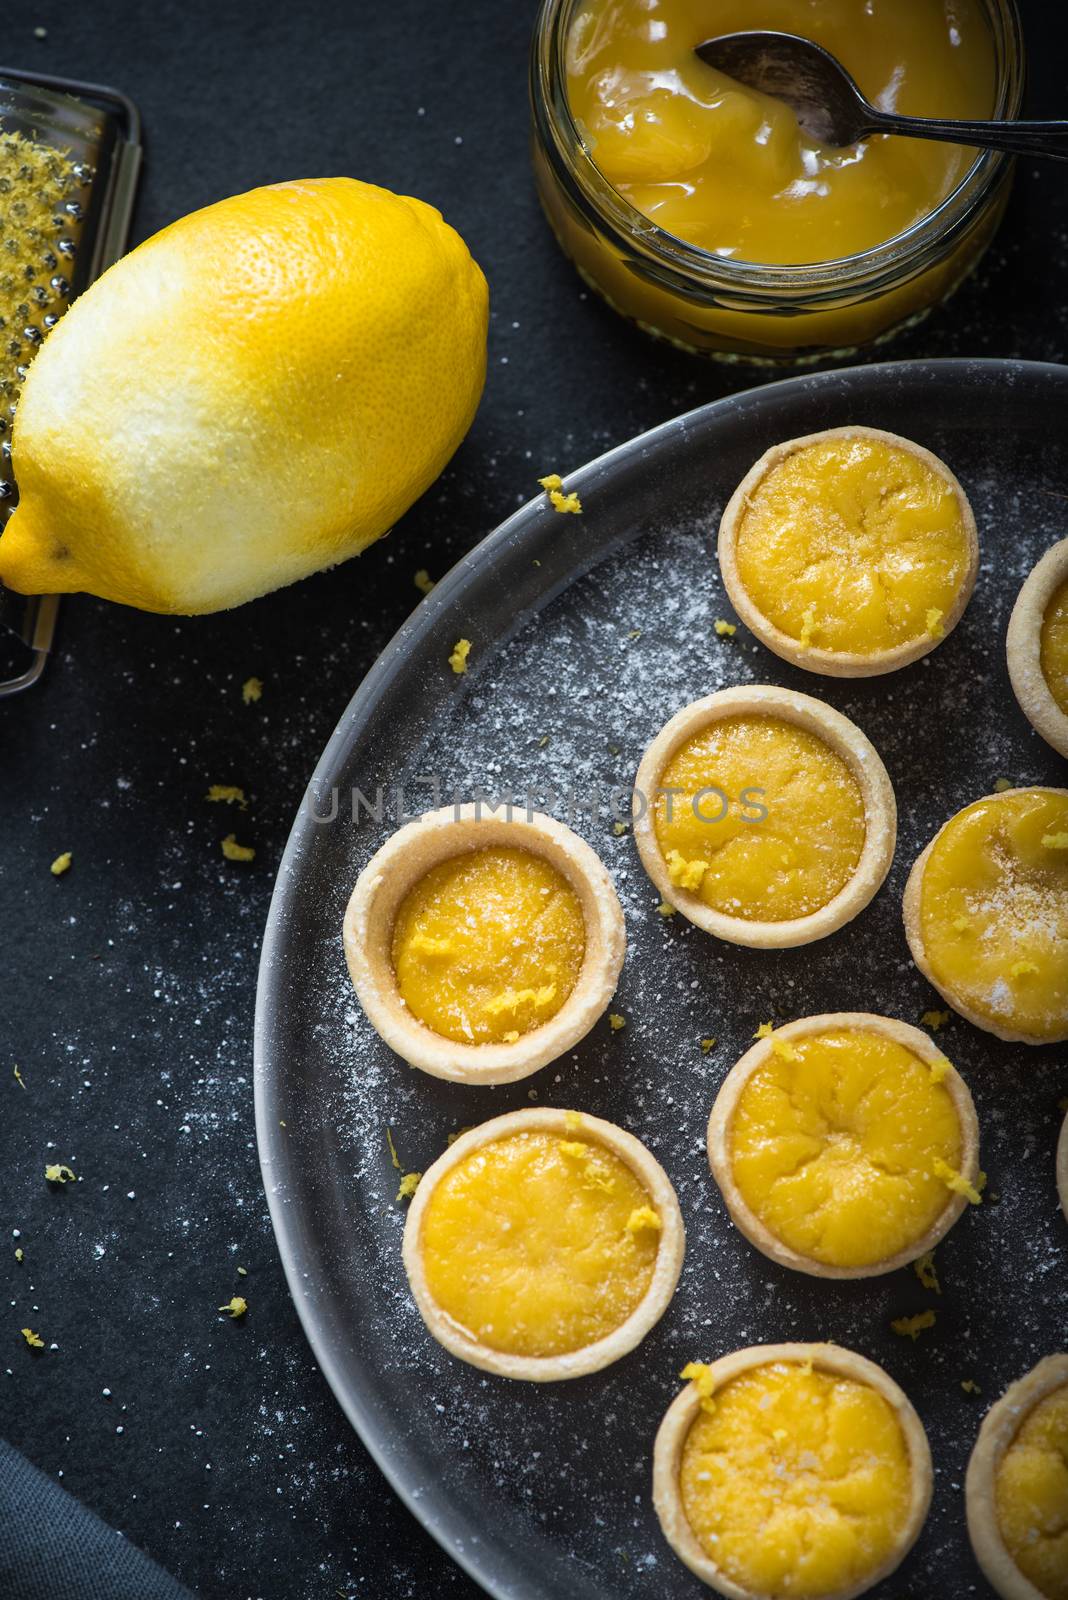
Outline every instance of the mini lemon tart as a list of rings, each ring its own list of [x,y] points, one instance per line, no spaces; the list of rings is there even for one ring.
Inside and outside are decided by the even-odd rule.
[[[1020,707],[1038,733],[1062,756],[1068,756],[1068,537],[1047,551],[1024,582],[1010,618],[1006,644],[1009,675]]]
[[[831,1344],[786,1344],[747,1348],[707,1365],[693,1362],[682,1373],[692,1380],[670,1406],[656,1435],[652,1498],[665,1536],[681,1559],[701,1580],[732,1600],[850,1600],[893,1572],[916,1540],[929,1509],[932,1487],[931,1457],[924,1429],[908,1398],[879,1366],[852,1352]]]
[[[975,801],[948,821],[914,863],[904,897],[905,930],[916,965],[950,1005],[973,1024],[1006,1040],[1040,1045],[1068,1038],[1068,789],[1035,787],[1009,790]]]
[[[898,435],[860,426],[838,428],[790,440],[767,451],[744,478],[728,504],[720,525],[718,553],[725,586],[736,611],[751,631],[777,655],[810,671],[833,676],[869,676],[892,671],[930,652],[959,621],[974,588],[979,563],[976,524],[968,499],[953,473],[933,453]]]
[[[891,783],[878,753],[855,724],[821,701],[771,685],[723,689],[680,710],[663,728],[646,750],[637,774],[634,836],[645,870],[664,898],[696,925],[724,940],[757,948],[797,946],[827,936],[855,916],[876,894],[892,862],[896,836],[896,806]]]
[[[565,1053],[589,1031],[614,993],[625,950],[624,917],[611,879],[595,853],[569,829],[544,815],[494,817],[471,805],[432,812],[398,830],[374,856],[357,880],[344,917],[344,948],[352,981],[367,1016],[388,1045],[412,1065],[441,1078],[495,1085],[524,1077]]]
[[[732,1067],[715,1101],[708,1127],[708,1154],[712,1171],[736,1226],[758,1249],[785,1266],[817,1276],[843,1278],[873,1276],[903,1267],[934,1247],[961,1214],[979,1181],[977,1119],[967,1085],[926,1034],[897,1020],[865,1013],[836,1013],[793,1021],[763,1037]]]
[[[568,1379],[599,1370],[633,1349],[660,1318],[672,1298],[681,1268],[685,1242],[683,1222],[673,1187],[660,1165],[637,1139],[609,1122],[570,1110],[528,1109],[498,1117],[461,1135],[422,1177],[406,1221],[402,1255],[414,1298],[428,1329],[444,1347],[470,1364],[508,1377],[538,1381]]]
[[[966,1503],[969,1534],[975,1555],[987,1579],[1003,1600],[1068,1600],[1068,1353],[1047,1357],[1022,1379],[1013,1384],[992,1407],[983,1422],[969,1464],[966,1480]]]

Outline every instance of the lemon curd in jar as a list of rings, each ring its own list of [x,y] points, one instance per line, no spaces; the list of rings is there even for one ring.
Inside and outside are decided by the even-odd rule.
[[[931,212],[956,186],[974,157],[970,148],[881,136],[843,150],[822,145],[803,131],[786,102],[756,92],[708,67],[692,53],[704,39],[747,29],[769,29],[801,34],[825,46],[848,68],[872,103],[886,111],[951,118],[988,116],[993,102],[993,43],[979,0],[676,0],[590,0],[575,16],[569,39],[568,90],[573,113],[583,128],[595,162],[632,205],[670,233],[721,256],[761,263],[810,263],[838,258],[879,245]]]
[[[701,41],[738,31],[767,29],[799,34],[825,46],[842,62],[877,108],[907,114],[969,119],[1013,114],[1018,97],[1013,60],[1007,66],[985,0],[576,0],[546,0],[545,18],[558,11],[564,36],[562,77],[567,110],[546,139],[551,107],[539,126],[535,72],[536,166],[544,203],[560,241],[582,272],[623,314],[691,349],[775,359],[864,343],[909,319],[951,291],[987,243],[1003,207],[1006,165],[991,166],[943,240],[935,223],[920,242],[916,228],[973,183],[974,148],[879,135],[843,149],[824,145],[804,131],[786,103],[746,87],[706,66],[693,52]],[[908,248],[867,259],[908,233]]]
[[[554,864],[522,848],[502,847],[471,851],[440,863],[414,884],[399,907],[393,930],[392,959],[400,995],[413,1015],[436,1034],[461,1044],[511,1043],[557,1014],[575,987],[585,955],[586,935],[582,908],[576,892]]]

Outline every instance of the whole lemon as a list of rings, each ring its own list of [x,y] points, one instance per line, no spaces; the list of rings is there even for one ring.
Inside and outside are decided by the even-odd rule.
[[[173,223],[111,268],[74,305],[48,337],[26,377],[15,420],[12,462],[21,500],[0,541],[0,581],[22,593],[84,591],[151,611],[197,614],[233,606],[352,556],[380,537],[441,472],[471,423],[484,384],[487,311],[486,280],[458,235],[430,205],[352,179],[331,178],[277,184],[222,201]]]

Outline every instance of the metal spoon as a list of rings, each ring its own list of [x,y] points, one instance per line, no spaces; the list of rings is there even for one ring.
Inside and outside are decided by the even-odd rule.
[[[1068,121],[962,121],[904,116],[875,109],[864,97],[852,77],[832,53],[807,38],[777,31],[751,31],[725,35],[695,46],[695,52],[703,62],[748,87],[783,100],[795,113],[802,128],[821,143],[841,147],[850,146],[872,134],[894,134],[993,149],[1009,153],[1068,160]]]

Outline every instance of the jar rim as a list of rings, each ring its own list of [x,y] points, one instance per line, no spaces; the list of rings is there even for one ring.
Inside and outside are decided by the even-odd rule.
[[[530,90],[537,129],[544,127],[587,202],[632,250],[637,248],[656,266],[700,280],[703,287],[731,291],[788,291],[805,294],[877,287],[884,277],[898,278],[934,247],[941,247],[969,222],[1006,172],[1013,158],[999,151],[981,150],[948,196],[908,228],[863,251],[811,263],[762,263],[721,256],[667,231],[632,206],[595,163],[572,113],[566,85],[566,44],[572,17],[581,0],[542,0],[533,32],[530,66]],[[1022,25],[1016,0],[982,0],[996,51],[996,93],[992,116],[1011,120],[1019,115],[1024,86],[1024,47]]]

